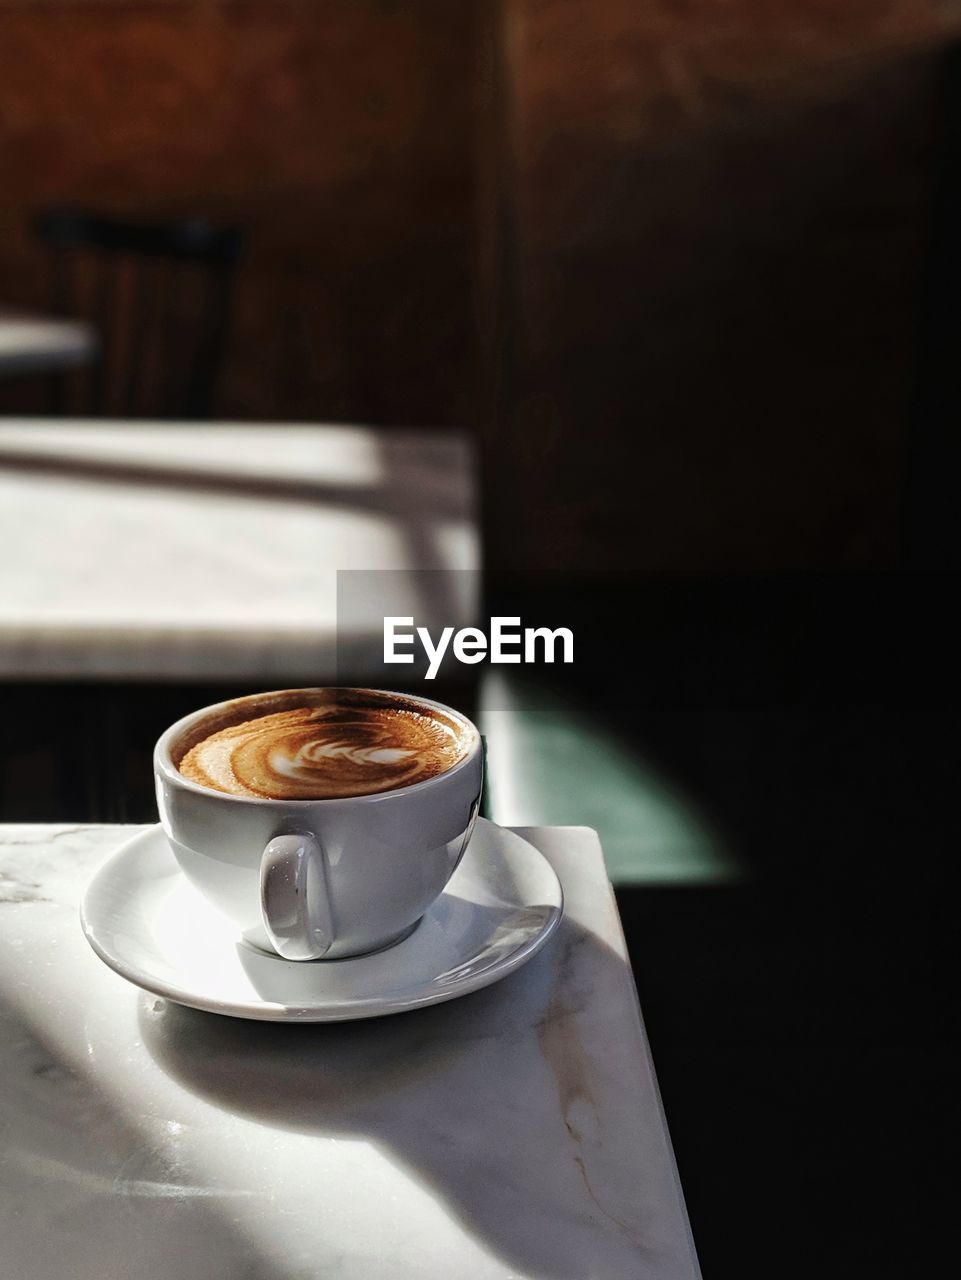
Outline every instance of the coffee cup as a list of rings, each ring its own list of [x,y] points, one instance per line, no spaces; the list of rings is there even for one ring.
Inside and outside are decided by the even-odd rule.
[[[203,708],[174,723],[159,739],[153,756],[160,822],[183,873],[234,926],[247,942],[292,961],[331,960],[377,951],[406,937],[445,888],[468,844],[478,811],[483,778],[483,751],[477,728],[461,714],[429,699],[374,690],[305,689],[255,695]],[[267,761],[267,780],[192,772],[184,760],[206,750],[212,760],[225,761],[239,739],[246,744],[237,759]],[[395,724],[403,739],[399,747],[381,742]],[[371,717],[382,737],[370,745]],[[308,796],[316,774],[322,794]],[[252,723],[268,727],[252,732],[245,728]]]

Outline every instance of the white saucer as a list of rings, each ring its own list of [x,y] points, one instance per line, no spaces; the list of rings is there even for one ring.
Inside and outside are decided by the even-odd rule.
[[[488,985],[518,969],[544,945],[562,917],[563,895],[557,876],[545,858],[520,836],[479,818],[469,846],[449,885],[408,938],[377,954],[337,961],[291,962],[252,948],[182,875],[159,825],[135,836],[99,869],[86,890],[81,907],[81,923],[92,948],[106,964],[139,987],[184,1005],[236,1017],[281,1021],[336,1021],[392,1014],[448,1000]]]

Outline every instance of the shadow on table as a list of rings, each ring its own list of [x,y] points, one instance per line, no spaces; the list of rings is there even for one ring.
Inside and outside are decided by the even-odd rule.
[[[395,515],[394,508],[401,505],[412,520],[420,518],[425,510],[401,501],[386,481],[394,471],[401,471],[404,461],[402,450],[385,444],[380,448],[386,475],[381,483],[353,485],[320,479],[265,474],[255,475],[222,467],[159,464],[128,458],[83,457],[71,452],[41,451],[0,443],[0,470],[126,486],[230,496],[284,502],[304,502],[343,511]],[[464,511],[439,484],[431,488],[430,518],[461,518]]]
[[[321,994],[327,1004],[363,1004],[376,1011],[388,1000],[402,1007],[414,987],[424,997],[418,1002],[426,1006],[443,999],[451,986],[481,976],[527,946],[533,938],[540,938],[560,913],[559,907],[537,903],[525,907],[481,905],[447,890],[401,941],[359,957],[328,960],[319,965],[287,962],[247,941],[236,942],[237,956],[250,983],[262,1000],[285,1008],[292,1016],[315,1005]],[[426,960],[435,974],[425,992],[420,974]]]
[[[266,1024],[219,1017],[144,997],[139,1010],[143,1042],[162,1069],[191,1091],[253,1122],[297,1132],[372,1142],[448,1207],[483,1244],[525,1274],[557,1280],[634,1276],[654,1250],[641,1230],[638,1188],[622,1176],[637,1164],[638,1126],[598,1105],[605,1047],[615,1033],[598,993],[623,991],[627,964],[594,935],[566,919],[549,945],[516,976],[456,1001],[398,1017],[339,1024]]]

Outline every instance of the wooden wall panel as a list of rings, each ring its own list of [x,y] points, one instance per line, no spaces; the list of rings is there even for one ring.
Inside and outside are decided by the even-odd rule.
[[[499,558],[535,568],[727,570],[888,566],[896,561],[905,423],[911,383],[918,287],[929,204],[939,54],[958,26],[957,9],[921,0],[833,3],[805,0],[503,0],[502,41],[514,102],[510,141],[524,319],[514,407],[494,442],[516,511],[523,512]]]
[[[919,274],[928,208],[939,54],[958,26],[957,7],[912,0],[510,0],[0,0],[0,302],[44,305],[43,263],[23,230],[30,210],[53,200],[93,203],[139,215],[194,214],[246,224],[251,234],[220,410],[227,415],[445,423],[474,417],[471,319],[512,329],[509,378],[497,377],[486,469],[499,560],[540,570],[880,567],[894,563]],[[480,277],[498,299],[473,298],[472,251],[480,244]],[[517,235],[512,253],[503,255],[504,230]]]

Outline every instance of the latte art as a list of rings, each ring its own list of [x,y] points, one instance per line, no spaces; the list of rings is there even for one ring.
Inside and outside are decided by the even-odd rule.
[[[454,766],[465,754],[469,743],[463,726],[445,715],[433,714],[411,702],[345,698],[314,706],[297,706],[221,727],[192,746],[179,763],[179,772],[192,781],[229,794],[259,798],[300,800],[349,797],[387,791],[425,781]]]

